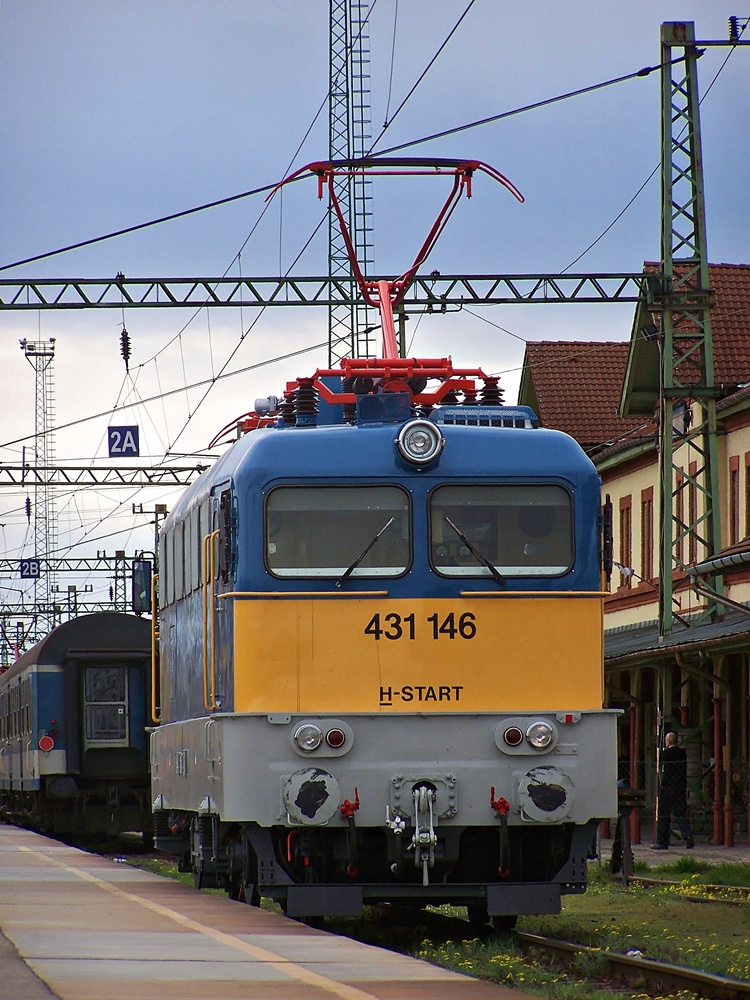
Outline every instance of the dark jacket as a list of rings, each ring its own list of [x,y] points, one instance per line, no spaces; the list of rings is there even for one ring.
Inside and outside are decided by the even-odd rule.
[[[662,794],[678,798],[685,798],[687,788],[687,754],[681,747],[672,746],[664,749],[661,755],[661,765],[662,771],[661,790]]]

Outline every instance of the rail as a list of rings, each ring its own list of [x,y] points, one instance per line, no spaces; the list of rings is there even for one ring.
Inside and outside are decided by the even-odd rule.
[[[648,984],[650,995],[662,995],[671,990],[685,990],[711,1000],[737,1000],[741,997],[750,997],[750,983],[634,955],[626,955],[525,932],[516,932],[516,938],[525,951],[539,950],[553,955],[564,962],[573,960],[576,955],[585,954],[596,956],[606,965],[607,975],[644,989],[644,983]]]

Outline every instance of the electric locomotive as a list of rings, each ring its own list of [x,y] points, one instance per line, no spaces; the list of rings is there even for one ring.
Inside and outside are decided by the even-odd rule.
[[[615,712],[603,710],[600,484],[595,468],[577,444],[563,433],[540,429],[532,410],[500,406],[496,380],[454,369],[449,360],[345,361],[337,383],[331,370],[298,382],[270,423],[244,435],[177,503],[161,534],[159,592],[161,724],[151,737],[156,846],[180,855],[200,885],[222,885],[239,898],[275,897],[294,916],[357,914],[368,901],[465,904],[478,919],[559,910],[561,892],[584,891],[586,861],[600,818],[616,815]]]
[[[142,830],[145,842],[152,841],[147,725],[150,719],[151,622],[111,611],[80,616],[61,624],[0,675],[0,817],[58,835],[95,836]]]
[[[359,914],[367,902],[464,904],[472,921],[511,925],[519,913],[558,912],[562,894],[585,889],[586,864],[600,819],[616,815],[616,712],[603,710],[603,615],[600,480],[592,463],[571,437],[540,427],[531,409],[503,406],[497,380],[476,369],[457,369],[450,360],[401,358],[393,313],[475,172],[483,170],[523,200],[511,182],[481,162],[372,159],[309,164],[322,193],[327,183],[363,299],[381,312],[383,359],[356,358],[288,384],[283,398],[259,401],[240,429],[248,431],[179,499],[160,534],[158,596],[159,694],[151,750],[156,846],[177,854],[198,885],[223,886],[237,899],[275,898],[294,917]],[[453,188],[411,269],[395,280],[368,281],[360,270],[336,195],[335,176],[409,172],[453,175]]]

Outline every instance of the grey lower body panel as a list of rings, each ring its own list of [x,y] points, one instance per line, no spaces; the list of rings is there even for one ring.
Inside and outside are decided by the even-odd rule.
[[[287,915],[291,917],[317,916],[354,917],[361,916],[363,909],[363,890],[361,886],[297,885],[288,887],[286,909]]]
[[[361,915],[365,904],[386,899],[392,902],[414,903],[416,895],[422,896],[420,902],[439,905],[448,898],[458,905],[486,904],[488,916],[531,914],[555,914],[561,912],[561,892],[558,883],[503,883],[484,886],[478,885],[430,886],[424,893],[414,894],[414,886],[398,885],[291,885],[286,890],[286,913],[291,917],[323,916],[356,917]]]

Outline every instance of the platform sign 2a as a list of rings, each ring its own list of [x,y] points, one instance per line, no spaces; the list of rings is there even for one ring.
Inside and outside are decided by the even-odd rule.
[[[109,426],[108,431],[108,452],[110,458],[127,457],[139,457],[139,428],[136,424],[132,426]]]

